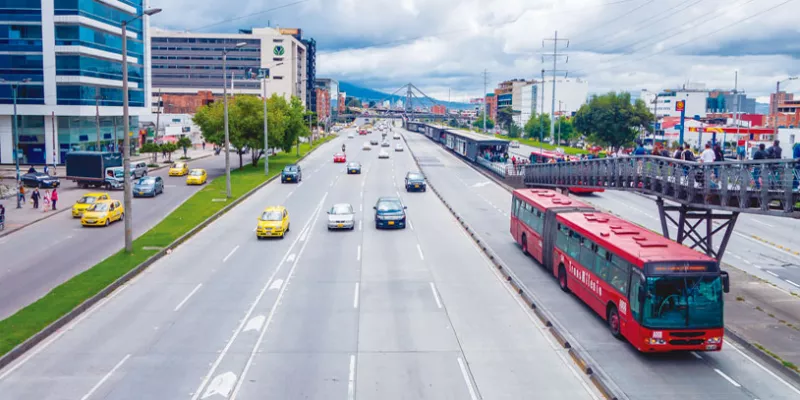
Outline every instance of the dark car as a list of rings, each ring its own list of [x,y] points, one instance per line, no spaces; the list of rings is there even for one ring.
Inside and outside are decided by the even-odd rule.
[[[23,185],[31,187],[44,188],[52,188],[57,187],[61,184],[57,177],[51,176],[42,172],[30,172],[21,176],[21,180]]]
[[[286,165],[281,173],[281,183],[292,182],[300,182],[302,179],[302,170],[300,166],[295,164]]]
[[[408,208],[402,204],[401,200],[397,197],[382,197],[377,200],[377,204],[373,207],[375,211],[375,225],[376,229],[387,228],[394,228],[405,229],[406,225],[406,215],[405,210]]]
[[[427,186],[424,175],[419,172],[408,172],[405,177],[405,187],[408,192],[415,191],[421,191],[426,192]]]
[[[347,174],[361,174],[362,165],[358,162],[349,162],[347,166]]]
[[[133,188],[133,197],[154,197],[159,194],[162,194],[164,190],[164,183],[162,178],[158,176],[145,176],[135,181]]]

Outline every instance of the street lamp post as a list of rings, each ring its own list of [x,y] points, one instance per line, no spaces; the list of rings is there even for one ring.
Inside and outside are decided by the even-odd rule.
[[[124,226],[125,248],[126,252],[132,252],[132,192],[130,172],[130,134],[128,80],[127,49],[127,25],[145,16],[152,16],[162,11],[159,8],[145,9],[143,12],[132,19],[121,23],[122,49],[123,111],[123,169],[124,173],[123,182],[124,195],[123,199],[124,211]]]
[[[223,97],[224,119],[224,133],[225,159],[226,181],[226,198],[232,198],[230,167],[230,153],[229,130],[228,105],[227,94],[227,58],[228,48],[224,48],[222,52],[223,70]],[[247,44],[244,42],[235,43],[234,49],[241,48]]]
[[[17,103],[18,88],[20,84],[31,82],[31,78],[26,78],[21,81],[15,82],[7,82],[11,85],[13,102],[13,129],[14,133],[13,138],[14,138],[13,155],[15,160],[16,180],[18,186],[21,186],[21,174],[19,162],[19,141],[18,126]],[[22,208],[21,197],[17,194],[17,209]],[[4,79],[0,78],[0,82],[6,82]]]

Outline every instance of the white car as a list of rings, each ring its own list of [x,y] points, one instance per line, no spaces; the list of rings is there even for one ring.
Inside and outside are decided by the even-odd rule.
[[[327,224],[328,230],[341,229],[345,229],[354,230],[354,210],[351,204],[345,203],[340,203],[332,206],[328,213],[328,220]]]
[[[354,138],[354,134],[352,132],[350,133],[349,133],[347,137],[348,139],[352,139]]]
[[[383,159],[384,158],[388,159],[389,158],[389,154],[386,150],[382,149],[381,149],[379,153],[379,159]]]
[[[393,139],[396,140],[397,140],[401,139],[400,135],[397,133],[396,133],[393,135]]]
[[[398,143],[395,147],[395,151],[397,152],[401,152],[404,151],[403,145],[400,143]]]
[[[369,142],[364,142],[363,147],[362,145],[362,150],[368,151],[371,150],[371,146]]]
[[[510,142],[509,145],[510,148],[518,148],[520,147],[520,143],[518,141],[514,140]]]

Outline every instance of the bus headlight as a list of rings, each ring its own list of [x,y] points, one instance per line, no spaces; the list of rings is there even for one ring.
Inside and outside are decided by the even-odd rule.
[[[722,342],[722,338],[720,337],[710,337],[712,338],[708,338],[706,342],[708,344],[719,344]]]
[[[646,338],[645,341],[646,344],[653,345],[663,345],[667,344],[666,340],[658,338]]]

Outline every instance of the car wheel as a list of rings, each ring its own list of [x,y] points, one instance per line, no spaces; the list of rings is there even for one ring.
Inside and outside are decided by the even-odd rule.
[[[118,221],[120,221],[124,220],[124,213],[121,213],[119,218]]]
[[[109,223],[110,218],[109,218],[107,219],[106,219],[104,224],[107,228],[109,226],[110,222]]]
[[[377,229],[380,229],[380,226],[378,222],[376,220],[375,224],[375,228]]]

